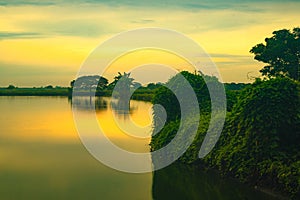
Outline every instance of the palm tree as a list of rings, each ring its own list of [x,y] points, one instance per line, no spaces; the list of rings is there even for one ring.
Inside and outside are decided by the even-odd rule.
[[[130,73],[126,73],[125,71],[122,75],[119,71],[118,74],[118,75],[114,77],[114,81],[108,86],[112,89],[114,89],[113,94],[113,98],[118,99],[117,104],[115,107],[119,110],[129,110],[130,102],[131,91],[131,87],[135,85],[134,79],[130,77]]]

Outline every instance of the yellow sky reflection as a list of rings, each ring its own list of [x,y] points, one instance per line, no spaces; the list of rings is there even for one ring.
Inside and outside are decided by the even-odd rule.
[[[149,145],[150,139],[152,118],[151,107],[152,107],[150,103],[137,101],[131,101],[131,114],[117,113],[108,106],[108,109],[100,112],[96,113],[99,126],[105,135],[114,143],[121,148],[129,151],[138,152],[149,152]],[[136,131],[134,125],[138,126],[138,128],[144,128],[138,130],[144,130],[142,131]],[[130,119],[134,124],[130,125]]]
[[[0,104],[0,109],[5,115],[0,115],[0,127],[1,137],[7,140],[12,139],[16,141],[34,142],[65,143],[79,143],[80,141],[75,125],[70,103],[67,98],[45,97],[2,97]],[[84,109],[80,110],[81,122],[85,123],[86,127],[89,127],[89,123],[93,120],[98,120],[99,126],[110,140],[119,146],[130,151],[149,152],[149,146],[151,130],[151,124],[152,120],[151,109],[152,105],[147,102],[131,101],[131,114],[115,114],[115,120],[114,116],[115,111],[111,109],[110,102],[110,98],[103,98],[107,103],[107,108],[96,112]],[[134,131],[134,127],[128,123],[130,119],[139,127],[147,127],[140,132]],[[122,130],[124,125],[128,134]],[[100,134],[98,130],[89,130]],[[88,131],[84,133],[79,134],[89,134]],[[134,135],[134,137],[129,135]]]
[[[79,142],[75,127],[71,110],[67,98],[45,97],[4,97],[1,99],[0,110],[6,115],[1,115],[0,119],[0,128],[1,136],[6,139],[13,138],[16,140],[55,142]]]

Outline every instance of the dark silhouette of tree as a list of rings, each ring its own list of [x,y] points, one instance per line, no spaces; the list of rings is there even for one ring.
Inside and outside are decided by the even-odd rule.
[[[74,86],[75,80],[72,80],[70,83],[70,87],[73,88]]]
[[[119,71],[118,74],[118,75],[114,77],[114,81],[110,83],[108,87],[109,89],[113,89],[116,85],[117,83],[121,85],[118,86],[121,87],[127,90],[129,89],[127,88],[129,88],[135,84],[134,79],[130,77],[130,73],[126,73],[125,71],[122,75]]]
[[[17,88],[13,85],[10,85],[6,88],[9,89],[14,89]]]
[[[263,76],[267,76],[268,78],[275,77],[289,77],[295,80],[299,80],[300,72],[300,28],[295,28],[291,31],[286,29],[279,30],[273,32],[273,37],[265,39],[265,44],[261,43],[253,47],[250,51],[251,53],[255,54],[255,59],[268,64],[264,68],[260,70]]]
[[[106,88],[108,84],[108,80],[105,78],[101,76],[100,76],[98,81],[97,90],[102,90]]]
[[[125,71],[122,75],[119,71],[118,74],[118,75],[114,77],[114,80],[108,87],[109,90],[113,90],[113,94],[112,97],[118,100],[116,104],[116,110],[129,110],[130,106],[130,102],[131,94],[132,89],[135,89],[140,86],[138,83],[134,82],[134,79],[130,77],[131,73],[126,73]]]
[[[147,89],[154,89],[158,88],[162,86],[162,84],[156,83],[150,83],[147,85]]]
[[[90,92],[96,90],[97,95],[102,93],[104,89],[106,89],[108,84],[108,80],[105,78],[101,76],[97,75],[90,75],[88,76],[82,76],[76,79],[76,81],[74,80],[71,81],[70,84],[72,90],[75,86],[75,89],[80,90],[85,90]]]
[[[109,84],[108,88],[109,90],[113,90],[118,83],[118,87],[116,92],[120,98],[127,99],[129,98],[130,92],[132,88],[134,90],[142,86],[140,83],[136,82],[134,82],[134,78],[132,78],[130,77],[131,73],[126,73],[125,71],[122,75],[119,71],[118,74],[118,75],[114,77],[114,81]]]

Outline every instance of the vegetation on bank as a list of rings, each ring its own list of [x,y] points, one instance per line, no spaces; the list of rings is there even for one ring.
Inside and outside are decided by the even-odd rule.
[[[265,81],[258,80],[251,85],[243,89],[235,96],[231,96],[233,102],[232,107],[229,104],[225,125],[223,131],[219,140],[213,151],[200,161],[204,165],[220,170],[225,175],[233,176],[252,185],[265,187],[288,194],[292,197],[299,195],[300,183],[300,150],[299,146],[300,136],[300,87],[299,83],[288,78],[276,78]],[[174,104],[166,106],[166,110],[169,116],[166,124],[160,132],[152,137],[151,146],[152,151],[159,149],[168,144],[175,136],[178,130],[180,122],[180,111],[175,100]],[[210,111],[205,111],[201,113],[200,124],[197,135],[192,144],[186,152],[179,160],[185,163],[190,163],[199,162],[198,154],[202,143],[207,131],[210,119]],[[165,92],[165,89],[160,89],[154,99],[152,103],[168,104],[166,101],[175,97],[169,93]],[[208,102],[201,100],[200,107],[210,106]],[[159,122],[161,120],[156,118],[156,114],[154,111],[154,120]],[[199,86],[204,81],[200,81]]]
[[[239,96],[237,101],[232,110],[228,115],[223,132],[216,148],[204,160],[205,163],[220,170],[225,174],[229,174],[238,178],[243,181],[260,186],[266,186],[271,188],[276,191],[284,191],[292,196],[299,195],[300,183],[300,150],[299,146],[300,136],[300,100],[299,96],[300,92],[299,83],[287,78],[278,78],[265,81],[261,81],[257,80],[253,85],[244,89]]]
[[[201,114],[198,119],[190,119],[191,127],[194,120],[198,120],[200,124],[196,136],[188,149],[178,160],[183,163],[200,163],[210,168],[218,169],[223,175],[234,177],[253,186],[268,188],[285,194],[291,198],[300,199],[300,85],[299,81],[300,69],[300,28],[295,28],[291,31],[285,29],[273,32],[273,37],[265,39],[265,44],[258,44],[249,51],[254,54],[256,60],[266,63],[261,71],[263,78],[257,78],[253,84],[231,83],[225,84],[227,107],[227,116],[221,135],[214,149],[203,159],[199,159],[198,155],[209,125],[211,117],[211,103],[206,81],[213,82],[216,87],[221,86],[216,77],[190,73],[185,71],[180,73],[191,85],[197,97]],[[172,87],[176,91],[180,91],[182,84],[178,75],[174,76],[165,84],[157,84],[151,83],[144,87],[138,83],[126,73],[119,73],[110,84],[105,77],[95,75],[91,76],[84,76],[72,81],[69,88],[54,87],[50,86],[39,88],[18,88],[12,85],[5,88],[0,88],[0,96],[71,96],[75,88],[77,95],[88,95],[105,96],[111,96],[115,87],[119,81],[127,84],[115,95],[120,96],[127,96],[132,93],[131,99],[150,101],[154,104],[161,104],[165,109],[167,113],[166,123],[158,133],[152,136],[151,144],[151,150],[155,151],[169,144],[178,132],[181,118],[180,107],[178,99],[168,87]],[[161,110],[154,110],[154,133],[161,124],[160,114]]]
[[[13,85],[8,85],[10,86],[4,88],[0,88],[0,96],[67,96],[71,97],[73,94],[74,88],[76,88],[76,95],[83,96],[112,96],[113,90],[116,84],[120,80],[126,80],[123,75],[131,75],[125,73],[123,74],[119,73],[110,84],[106,78],[97,75],[85,76],[80,77],[77,79],[70,82],[70,87],[62,87],[58,86],[54,87],[50,85],[44,87],[24,88],[20,88]],[[162,84],[150,83],[146,86],[143,86],[139,83],[133,81],[133,78],[126,77],[129,82],[128,84],[130,92],[131,91],[135,90],[130,99],[147,101],[151,101],[157,88]]]
[[[125,73],[121,74],[120,71],[114,78],[114,79],[110,84],[107,79],[101,76],[96,75],[90,76],[83,76],[71,82],[71,91],[75,91],[75,95],[87,96],[91,95],[111,97],[114,93],[115,97],[121,97],[127,100],[130,95],[130,99],[146,101],[151,101],[156,91],[162,84],[150,83],[143,87],[140,83],[134,81],[134,79],[130,77],[130,73]],[[114,91],[117,84],[118,84],[118,89]]]
[[[199,163],[208,167],[217,169],[224,175],[235,177],[253,186],[271,189],[274,193],[279,192],[293,199],[300,199],[300,193],[300,90],[299,77],[300,47],[299,42],[300,30],[296,28],[291,32],[287,30],[275,31],[273,37],[266,39],[266,45],[260,44],[252,48],[251,52],[255,54],[255,59],[268,63],[261,71],[263,79],[257,78],[254,83],[235,90],[230,90],[225,85],[227,98],[227,115],[224,127],[220,138],[214,149],[203,159],[198,158],[199,151],[207,131],[210,119],[210,112],[206,109],[200,114],[200,124],[197,134],[189,148],[178,160],[184,163]],[[180,113],[178,107],[178,101],[174,100],[174,95],[164,88],[160,88],[153,99],[153,104],[161,104],[165,107],[168,117],[166,124],[161,131],[152,137],[151,146],[152,151],[158,150],[169,143],[176,135],[180,122]],[[200,102],[199,107],[209,107],[207,88],[203,87],[203,79],[200,75],[196,75],[183,72],[182,74],[191,84]],[[160,123],[159,111],[154,111],[154,123]],[[171,79],[167,84],[175,84],[176,77]]]
[[[161,83],[150,83],[143,87],[140,83],[134,81],[134,79],[129,77],[130,73],[129,74],[125,73],[124,74],[118,73],[114,79],[111,83],[104,77],[97,75],[82,76],[70,82],[70,87],[62,87],[58,86],[54,87],[50,85],[43,87],[37,87],[29,88],[17,87],[13,85],[10,85],[7,87],[0,88],[0,96],[67,96],[71,97],[73,95],[74,87],[76,88],[76,94],[80,96],[89,96],[94,95],[99,97],[103,96],[107,97],[111,97],[115,86],[121,80],[130,81],[126,84],[128,84],[130,92],[132,95],[129,99],[147,101],[152,101],[157,90],[165,84]],[[224,83],[225,87],[228,91],[227,96],[231,96],[235,97],[239,90],[250,84],[242,83]],[[229,98],[228,103],[232,107],[234,99]],[[74,85],[76,80],[76,87]]]
[[[72,87],[52,87],[52,86],[32,88],[21,88],[11,85],[5,88],[0,88],[0,96],[67,96],[72,97]],[[152,101],[156,92],[163,84],[150,83],[146,86],[141,86],[135,90],[130,99],[136,100],[147,101]],[[239,90],[235,89],[235,85],[241,85],[238,87],[244,87],[249,84],[241,83],[225,83],[225,86],[229,86],[230,89],[228,89],[227,96],[231,95],[234,99]],[[108,89],[98,90],[96,92],[96,96],[101,96],[110,97],[112,94],[112,89],[106,88]],[[83,90],[81,95],[85,96],[89,96],[91,94],[89,90]],[[232,106],[235,100],[231,98],[226,103]]]
[[[12,89],[4,88],[0,88],[0,96],[67,96],[71,97],[72,96],[72,92],[71,88],[54,88],[50,89],[42,88],[16,88]],[[131,97],[131,99],[136,100],[147,101],[151,101],[154,95],[155,91],[154,89],[150,89],[146,87],[141,87],[140,89],[139,87]],[[107,97],[111,96],[112,91],[110,90],[105,90],[100,94],[96,94],[96,96],[103,96]],[[84,96],[88,96],[92,93],[88,92],[83,92],[82,95]]]
[[[0,96],[68,96],[72,93],[71,92],[69,88],[58,87],[54,88],[53,87],[35,88],[21,88],[13,87],[9,86],[8,88],[0,88]]]

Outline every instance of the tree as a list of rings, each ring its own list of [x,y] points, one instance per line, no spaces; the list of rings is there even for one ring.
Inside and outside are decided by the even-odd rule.
[[[97,90],[103,90],[107,87],[108,81],[107,79],[101,76],[100,75],[99,81],[97,78],[98,81]]]
[[[202,113],[210,112],[211,108],[211,101],[208,89],[206,83],[202,75],[193,74],[187,71],[183,71],[178,74],[174,76],[165,84],[167,87],[161,86],[156,92],[154,97],[152,101],[153,104],[158,104],[162,105],[165,109],[167,113],[167,122],[177,120],[175,119],[180,119],[181,115],[180,107],[179,102],[177,98],[174,93],[175,91],[178,93],[185,93],[184,86],[185,88],[185,83],[181,77],[182,76],[188,81],[190,85],[193,89],[198,99],[199,107]],[[211,77],[206,76],[206,80],[213,81],[218,81]],[[155,116],[157,116],[154,109],[154,121],[156,120]],[[167,88],[173,88],[173,91]]]
[[[279,30],[273,32],[273,37],[265,39],[266,44],[261,43],[255,46],[249,51],[255,55],[254,59],[269,64],[263,67],[260,71],[263,76],[267,76],[268,78],[275,77],[289,77],[295,80],[299,80],[300,74],[300,28],[295,28],[291,31],[286,29]]]
[[[76,80],[72,80],[70,83],[70,87],[73,89],[75,81]]]
[[[76,81],[74,80],[73,79],[70,83],[71,88],[75,87],[74,86],[78,89],[87,89],[91,90],[93,88],[103,89],[107,87],[108,81],[107,79],[101,76],[97,75],[90,75],[86,76],[82,76],[76,79]]]
[[[160,83],[150,83],[147,85],[147,89],[148,89],[152,90],[160,87],[163,85]]]
[[[130,90],[135,84],[134,79],[130,77],[130,74],[132,73],[128,73],[124,72],[122,75],[119,71],[118,74],[118,75],[114,77],[114,81],[109,85],[109,89],[115,89],[115,87],[118,83],[118,87],[116,91],[115,90],[115,95],[119,97],[120,99],[124,99],[129,100],[130,98]]]
[[[128,73],[124,72],[123,74],[119,72],[118,71],[118,75],[114,77],[114,81],[109,84],[108,88],[110,89],[114,89],[114,88],[119,81],[121,82],[118,84],[122,84],[118,87],[123,87],[121,86],[128,88],[126,87],[130,87],[132,86],[134,82],[133,83],[134,79],[132,78],[130,78],[130,73]]]
[[[128,110],[129,112],[130,106],[131,89],[132,89],[136,83],[135,83],[133,78],[130,77],[130,73],[126,73],[125,71],[122,75],[119,71],[118,74],[118,75],[114,77],[114,81],[113,82],[109,84],[108,89],[112,90],[113,91],[112,96],[113,98],[118,100],[117,103],[113,104],[112,105],[115,110],[121,111],[127,113]]]
[[[143,86],[139,83],[134,81],[134,80],[135,79],[130,77],[131,73],[128,73],[124,72],[123,74],[119,72],[118,71],[118,75],[114,77],[114,81],[109,84],[107,88],[110,90],[113,90],[118,83],[118,92],[121,93],[129,93],[132,89],[135,90],[140,87]],[[119,94],[122,96],[126,96],[127,98],[127,94],[125,95]]]
[[[9,89],[14,89],[17,88],[13,85],[10,85],[6,88]]]

